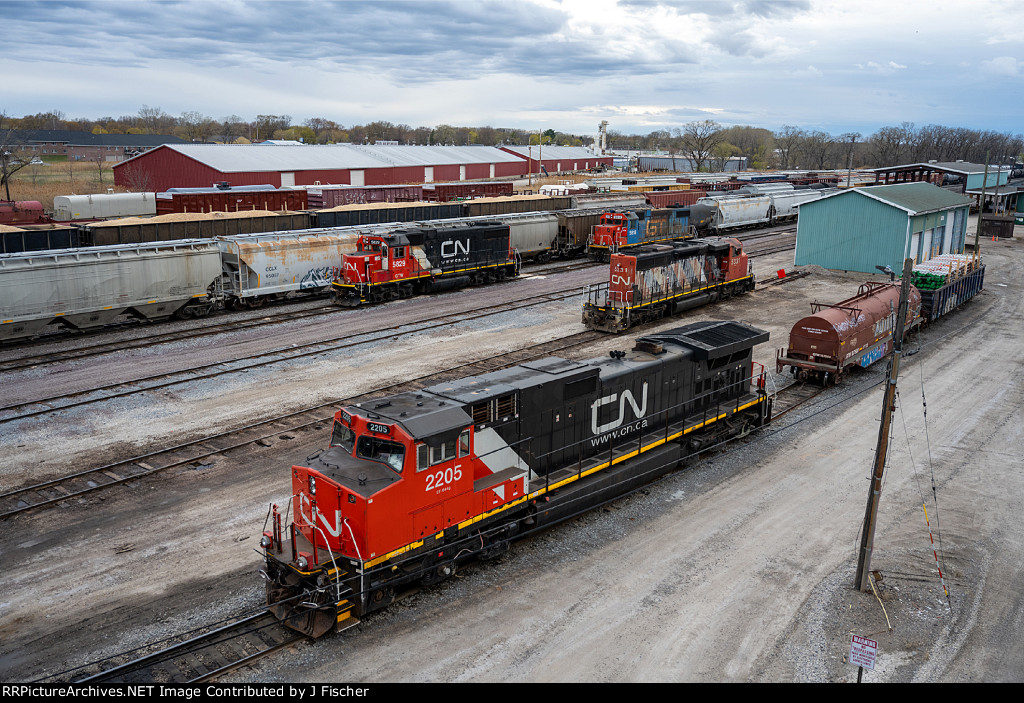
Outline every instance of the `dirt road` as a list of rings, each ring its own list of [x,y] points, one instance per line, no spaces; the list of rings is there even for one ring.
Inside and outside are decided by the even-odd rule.
[[[872,567],[882,573],[878,597],[853,590],[854,568],[881,408],[882,365],[851,378],[792,417],[636,495],[516,545],[511,553],[366,619],[357,629],[279,654],[231,677],[240,681],[854,681],[858,670],[844,662],[851,632],[879,641],[879,663],[865,681],[1018,681],[1024,678],[1021,566],[1024,560],[1022,432],[1016,419],[1022,399],[1021,243],[985,242],[986,292],[919,336],[920,351],[905,359]],[[0,605],[0,675],[6,682],[57,674],[89,660],[259,606],[256,544],[269,502],[287,495],[287,467],[327,441],[325,429],[243,451],[80,504],[8,520],[0,540],[5,567]],[[289,372],[286,383],[235,384],[197,400],[184,392],[164,398],[169,440],[184,428],[181,414],[209,407],[241,424],[258,405],[296,403],[338,383],[357,391],[362,379],[392,372],[403,358],[451,364],[483,347],[561,335],[579,326],[577,303],[511,317],[505,333],[499,325],[436,336],[344,364],[326,360],[316,383],[301,383]],[[863,276],[817,271],[808,277],[693,313],[685,319],[741,319],[768,329],[773,337],[755,356],[774,369],[774,352],[814,298],[829,303],[850,295]],[[85,421],[118,428],[119,450],[161,434],[161,418],[111,407]],[[33,444],[32,462],[74,463],[75,446],[56,442],[48,450]],[[626,345],[623,339],[612,338],[579,354],[586,359]],[[788,265],[782,256],[756,264],[761,279]],[[949,588],[947,599],[938,576],[930,532]]]

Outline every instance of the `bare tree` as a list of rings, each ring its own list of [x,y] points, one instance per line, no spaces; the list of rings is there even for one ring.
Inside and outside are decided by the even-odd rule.
[[[226,143],[231,143],[243,134],[245,125],[240,116],[233,114],[224,118],[221,125],[221,135]]]
[[[823,170],[836,152],[836,140],[828,133],[819,130],[815,130],[805,134],[798,148],[805,159],[804,165]]]
[[[270,139],[275,132],[281,130],[287,130],[291,125],[291,116],[287,115],[258,115],[253,125],[254,133],[252,137],[252,141],[257,141]]]
[[[684,125],[682,132],[682,153],[690,159],[694,171],[704,170],[705,166],[710,160],[715,147],[723,141],[721,126],[717,122],[709,120],[691,122]]]
[[[151,108],[145,105],[138,111],[137,121],[138,125],[145,129],[150,134],[169,134],[173,129],[176,122],[175,118],[158,107]]]
[[[904,122],[899,126],[884,127],[876,132],[870,139],[872,149],[879,166],[891,166],[900,164],[906,158],[911,157],[914,141],[914,123]]]
[[[182,113],[179,119],[179,127],[186,139],[195,142],[207,142],[212,134],[216,123],[212,118],[204,115],[197,111],[187,111]]]
[[[129,192],[147,192],[152,190],[152,172],[141,167],[137,161],[126,164],[120,168],[121,174],[124,178],[124,182]]]
[[[725,172],[730,158],[741,154],[741,150],[733,144],[723,141],[718,144],[712,149],[711,158],[711,163],[715,170]]]
[[[97,178],[98,184],[101,188],[103,185],[103,166],[105,162],[105,158],[102,152],[97,151],[88,159],[95,164],[97,171]]]
[[[774,133],[774,140],[780,169],[788,169],[793,167],[798,148],[802,141],[805,135],[804,130],[791,125],[784,125],[779,132]]]
[[[28,146],[18,134],[5,112],[0,112],[0,184],[5,189],[6,199],[10,201],[10,177],[33,162],[34,154]]]

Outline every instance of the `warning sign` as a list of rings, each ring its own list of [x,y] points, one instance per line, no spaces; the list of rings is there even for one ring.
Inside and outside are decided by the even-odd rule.
[[[849,659],[850,663],[857,666],[872,670],[874,669],[877,652],[877,642],[854,634],[852,637]]]

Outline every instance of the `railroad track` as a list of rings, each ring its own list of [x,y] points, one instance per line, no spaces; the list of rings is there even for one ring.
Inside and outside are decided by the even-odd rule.
[[[498,355],[400,383],[381,387],[355,397],[336,400],[174,446],[10,491],[0,495],[0,520],[36,508],[60,503],[173,468],[186,467],[201,469],[211,464],[214,456],[255,443],[268,446],[278,439],[292,439],[294,433],[332,421],[334,408],[343,404],[352,404],[384,394],[390,394],[462,376],[482,373],[606,338],[604,333],[587,331],[540,345],[532,345],[515,352]],[[503,303],[487,314],[495,314],[509,308],[522,308],[525,302],[539,304],[547,301],[537,295],[525,299]],[[32,415],[45,413],[116,397],[110,394],[101,397],[37,411]],[[117,395],[125,395],[197,379],[193,377],[128,390]],[[436,326],[451,324],[453,316],[442,316],[434,320]],[[322,353],[325,349],[319,348],[290,357]],[[12,418],[0,419],[0,423],[29,415],[23,414]],[[389,336],[422,331],[415,329]],[[230,368],[223,373],[243,370]],[[575,287],[567,291],[572,294],[579,289]],[[563,295],[566,290],[548,295]],[[362,340],[359,344],[378,340]],[[325,409],[333,409],[325,415]]]
[[[70,349],[41,352],[0,360],[0,372],[12,371],[92,357],[119,351],[145,348],[187,339],[189,340],[252,328],[261,328],[307,318],[326,316],[343,313],[352,313],[354,309],[331,304],[299,309],[284,306],[286,302],[311,302],[312,297],[302,300],[278,301],[284,311],[268,312],[257,317],[242,319],[229,315],[227,319],[221,319],[205,325],[206,319],[180,329],[168,330],[128,340],[118,339],[80,346]],[[594,267],[598,264],[583,259],[569,263],[552,265],[535,265],[523,273],[520,278],[548,275]],[[33,340],[34,346],[55,342],[67,341],[72,335],[96,335],[122,329],[114,324],[103,328],[83,333],[54,334]]]
[[[306,638],[301,634],[286,627],[268,612],[264,612],[215,629],[192,638],[114,666],[89,676],[77,679],[74,683],[122,683],[133,684],[156,683],[168,684],[194,683],[207,681]],[[101,665],[110,665],[109,660]]]
[[[522,363],[606,338],[603,332],[586,331],[547,342],[484,358],[398,383],[380,387],[357,396],[335,400],[228,431],[206,436],[189,442],[13,490],[0,495],[0,520],[37,508],[61,503],[174,468],[189,467],[200,469],[210,465],[216,455],[255,443],[269,446],[278,439],[291,439],[295,433],[311,428],[319,429],[332,421],[335,408],[406,390],[442,382],[470,374],[477,374]]]
[[[559,291],[508,301],[463,312],[440,315],[367,333],[353,335],[335,340],[314,342],[280,348],[230,360],[199,365],[180,370],[127,380],[71,393],[32,399],[0,407],[0,424],[47,414],[90,404],[133,395],[181,384],[205,380],[228,374],[239,373],[266,366],[410,335],[458,323],[553,302],[557,302],[581,293],[584,286],[574,286]]]

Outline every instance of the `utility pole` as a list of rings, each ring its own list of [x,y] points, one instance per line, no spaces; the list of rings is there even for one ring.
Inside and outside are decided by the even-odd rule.
[[[874,535],[888,445],[892,414],[895,407],[895,397],[909,298],[910,280],[914,263],[913,259],[907,258],[904,262],[898,311],[894,327],[892,360],[887,376],[882,409],[882,414],[872,478],[870,486],[858,560],[855,588],[861,591],[870,591],[869,578]]]
[[[986,151],[985,173],[984,171],[981,199],[979,204],[978,219],[976,228],[975,247],[974,246],[975,259],[977,259],[979,254],[979,243],[980,231],[982,227],[982,219],[986,195],[986,189],[988,173],[989,157],[990,152]],[[998,176],[997,183],[998,185]]]

